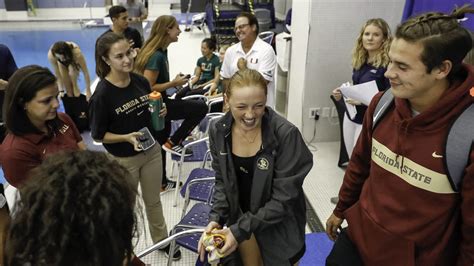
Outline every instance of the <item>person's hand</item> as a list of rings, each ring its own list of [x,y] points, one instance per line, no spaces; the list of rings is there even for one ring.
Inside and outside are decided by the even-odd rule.
[[[351,100],[350,98],[346,100],[347,103],[355,106],[360,105],[361,105],[363,104],[359,101],[352,99]]]
[[[239,70],[242,70],[247,68],[247,61],[246,59],[241,57],[241,58],[238,59],[237,66]]]
[[[187,83],[189,79],[184,75],[180,73],[181,74],[176,75],[176,76],[173,81],[173,84],[176,86],[181,86]]]
[[[342,98],[342,94],[340,89],[339,87],[335,89],[332,92],[332,94],[336,101],[338,101]]]
[[[238,243],[234,236],[232,232],[229,228],[225,228],[227,229],[219,230],[215,230],[214,233],[224,235],[225,239],[225,243],[223,247],[219,249],[219,253],[223,255],[223,257],[225,257],[229,255],[233,252],[238,248]]]
[[[337,230],[341,225],[343,221],[343,219],[339,218],[333,214],[331,214],[326,223],[326,232],[329,238],[334,241],[337,237]]]
[[[209,91],[211,96],[217,89],[218,86],[214,81],[211,85]]]
[[[167,110],[166,105],[164,102],[161,109],[160,108],[159,116],[161,117],[165,117],[167,113]]]
[[[204,247],[202,243],[204,237],[212,232],[212,230],[216,229],[220,229],[221,227],[217,222],[211,221],[207,226],[200,239],[198,245],[198,251],[199,257],[201,262],[204,262],[205,250],[205,245]]]
[[[143,135],[143,133],[139,132],[133,132],[125,135],[125,140],[131,144],[133,145],[135,151],[141,151],[142,149],[141,145],[138,139],[139,137]]]
[[[217,84],[213,82],[207,92],[204,93],[205,96],[211,96],[215,93],[217,88]]]
[[[134,45],[135,44],[133,39],[129,39],[128,42],[129,40],[130,47],[133,47]]]

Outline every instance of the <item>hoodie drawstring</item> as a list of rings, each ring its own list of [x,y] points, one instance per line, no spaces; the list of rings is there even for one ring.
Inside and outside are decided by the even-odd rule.
[[[400,141],[401,136],[399,135],[403,134],[403,136],[407,136],[408,134],[409,123],[407,120],[403,120],[399,125],[397,131],[397,145],[395,150],[396,154],[396,161],[398,162],[399,157],[401,157],[400,171],[401,175],[403,173],[404,159],[404,152],[403,145],[401,145],[401,139]]]

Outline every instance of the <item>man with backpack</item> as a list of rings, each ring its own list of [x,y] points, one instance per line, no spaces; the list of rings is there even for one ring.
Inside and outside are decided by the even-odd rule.
[[[363,128],[347,169],[339,194],[339,201],[333,213],[326,223],[326,230],[330,238],[337,239],[333,249],[327,260],[328,265],[341,265],[340,262],[352,255],[351,264],[378,265],[474,265],[474,155],[471,138],[463,146],[467,147],[459,177],[450,170],[448,157],[459,157],[456,150],[453,155],[448,152],[447,139],[453,134],[458,134],[462,127],[451,128],[454,122],[474,104],[474,68],[461,62],[472,47],[471,34],[458,23],[465,13],[474,13],[474,9],[466,5],[448,14],[432,12],[409,19],[398,26],[389,53],[391,61],[385,74],[390,81],[394,100],[382,101],[382,92],[374,98],[364,118]],[[462,132],[472,137],[474,131],[469,129],[474,123],[474,116],[470,115],[462,121],[468,127]],[[349,224],[338,236],[337,231],[345,218]]]

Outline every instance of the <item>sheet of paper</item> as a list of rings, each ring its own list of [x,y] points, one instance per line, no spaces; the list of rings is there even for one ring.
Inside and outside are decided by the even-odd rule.
[[[342,93],[345,97],[359,101],[368,106],[373,97],[379,92],[375,80],[369,82],[363,83],[356,85],[354,85],[344,86],[348,84],[343,84],[340,88]]]
[[[348,116],[353,120],[357,113],[357,110],[355,106],[351,104],[347,103],[348,98],[343,96],[343,98],[347,112]]]

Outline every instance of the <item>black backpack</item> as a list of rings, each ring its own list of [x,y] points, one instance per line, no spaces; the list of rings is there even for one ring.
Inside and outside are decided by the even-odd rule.
[[[472,104],[464,110],[452,124],[447,137],[445,145],[445,155],[443,159],[448,178],[449,181],[454,191],[459,192],[461,188],[462,179],[465,173],[465,169],[469,162],[470,155],[474,141],[474,104]],[[372,130],[374,130],[376,125],[383,117],[386,112],[394,102],[394,97],[390,88],[384,92],[384,93],[377,104],[373,116],[373,121]]]

